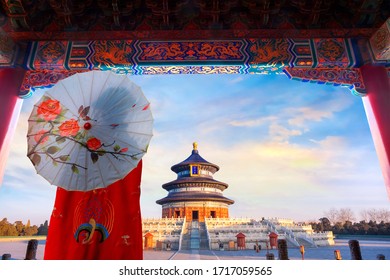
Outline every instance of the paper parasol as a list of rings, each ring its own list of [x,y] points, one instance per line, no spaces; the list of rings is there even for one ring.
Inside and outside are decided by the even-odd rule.
[[[123,178],[136,166],[147,151],[152,134],[153,118],[150,109],[150,104],[139,87],[132,82],[127,76],[113,73],[109,71],[93,71],[85,73],[76,74],[59,82],[53,87],[45,92],[43,96],[35,105],[29,119],[28,140],[28,156],[35,167],[37,172],[52,184],[68,190],[86,191],[105,187]]]

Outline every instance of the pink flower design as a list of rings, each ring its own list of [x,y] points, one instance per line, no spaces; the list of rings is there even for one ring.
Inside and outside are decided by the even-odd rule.
[[[34,138],[35,142],[42,144],[46,142],[49,138],[49,136],[42,137],[44,138],[41,141],[42,136],[46,133],[48,132],[44,130],[40,130],[40,132],[39,130],[35,136],[34,134]]]
[[[126,148],[122,148],[120,151],[120,153],[124,153],[128,151],[128,150],[127,146]]]
[[[49,99],[47,100],[42,102],[38,107],[37,111],[38,115],[42,115],[43,119],[47,121],[50,121],[56,119],[59,114],[60,114],[62,109],[59,101],[57,100]]]
[[[76,119],[71,119],[62,123],[59,127],[59,132],[61,136],[76,136],[80,128]]]
[[[102,145],[100,140],[94,137],[95,138],[90,138],[86,143],[87,147],[91,150],[95,150],[99,149]]]

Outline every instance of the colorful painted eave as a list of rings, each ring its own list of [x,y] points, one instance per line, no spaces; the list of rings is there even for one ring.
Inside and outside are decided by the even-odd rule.
[[[121,40],[87,41],[37,41],[30,44],[26,53],[24,67],[28,69],[21,91],[21,96],[27,96],[31,94],[30,89],[50,86],[59,80],[75,73],[93,70],[109,70],[122,73],[137,75],[164,74],[278,74],[286,73],[293,78],[318,82],[351,86],[360,89],[364,88],[359,73],[355,70],[360,64],[355,53],[354,43],[351,39],[339,38],[295,39],[246,39],[224,40],[189,40],[165,41]],[[336,80],[323,80],[333,75],[317,74],[323,71],[333,73],[338,72]]]
[[[130,40],[78,41],[37,41],[31,43],[26,54],[26,68],[33,70],[55,69],[60,70],[88,70],[97,69],[106,70],[115,68],[135,74],[152,74],[151,67],[188,66],[218,66],[237,65],[245,68],[239,70],[243,73],[249,73],[258,67],[264,67],[273,72],[280,72],[284,66],[309,68],[324,67],[337,67],[350,68],[358,65],[356,59],[351,40],[342,38],[302,39],[273,39],[246,39],[224,40],[188,40],[164,41]]]

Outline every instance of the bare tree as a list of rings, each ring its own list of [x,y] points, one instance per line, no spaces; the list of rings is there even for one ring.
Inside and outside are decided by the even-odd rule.
[[[377,216],[377,210],[373,208],[372,208],[368,210],[369,219],[373,221],[377,221],[378,217]]]
[[[390,222],[390,211],[389,209],[381,208],[379,209],[372,208],[368,209],[362,210],[360,214],[361,214],[362,219],[368,222],[370,221],[374,221],[378,223],[382,222]]]
[[[328,218],[328,219],[333,225],[338,222],[338,218],[339,214],[337,209],[335,208],[331,208],[330,210],[324,213],[324,216]]]
[[[377,211],[378,213],[377,217],[378,217],[377,223],[378,222],[390,222],[390,211],[388,209],[382,208]]]
[[[344,222],[348,221],[353,222],[355,219],[353,211],[349,208],[340,208],[339,212],[338,213],[338,221],[340,222]]]
[[[362,220],[366,222],[369,222],[370,218],[369,220],[369,214],[367,209],[364,209],[360,211],[360,215],[361,219]]]

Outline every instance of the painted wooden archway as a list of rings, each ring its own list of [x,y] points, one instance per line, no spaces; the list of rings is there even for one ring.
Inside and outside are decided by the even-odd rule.
[[[108,70],[136,75],[171,74],[285,74],[292,79],[348,87],[353,94],[362,98],[364,104],[388,193],[390,196],[390,126],[386,125],[390,120],[388,112],[390,105],[390,18],[386,23],[372,35],[371,39],[345,38],[251,38],[208,40],[174,40],[166,41],[138,40],[52,41],[35,41],[29,43],[27,49],[22,50],[3,34],[1,38],[0,67],[0,82],[3,88],[7,85],[7,93],[0,95],[3,100],[0,117],[5,120],[0,132],[0,179],[5,163],[8,143],[13,130],[9,125],[18,118],[18,98],[28,98],[36,88],[53,86],[59,80],[79,72],[94,70]]]
[[[50,86],[63,78],[78,72],[93,70],[109,70],[136,75],[167,74],[277,74],[286,73],[289,77],[303,80],[347,86],[357,95],[365,95],[365,89],[359,66],[363,63],[357,59],[356,43],[352,39],[340,38],[325,38],[323,39],[244,39],[211,41],[147,41],[137,40],[91,41],[87,42],[73,41],[40,41],[31,43],[29,51],[25,58],[25,66],[28,70],[24,79],[20,94],[22,98],[31,94],[30,88]]]

